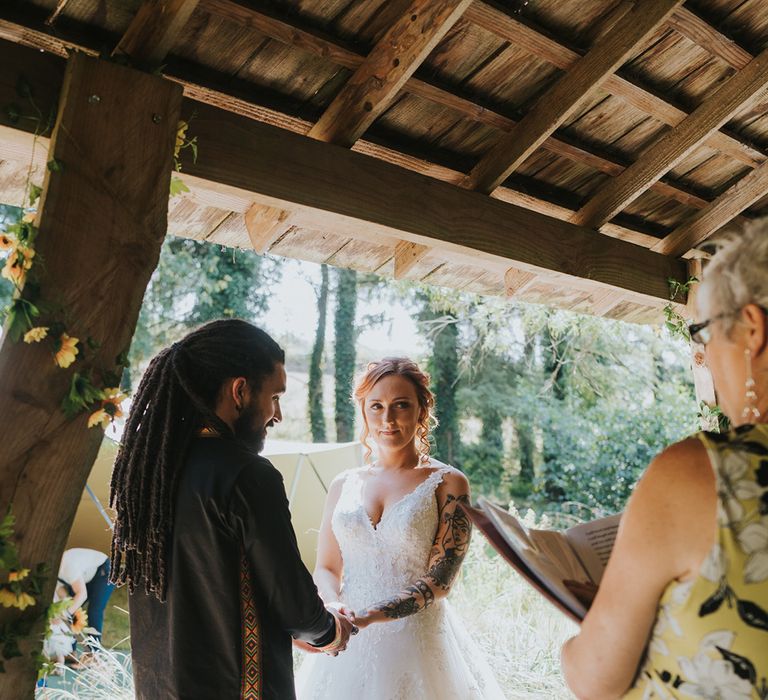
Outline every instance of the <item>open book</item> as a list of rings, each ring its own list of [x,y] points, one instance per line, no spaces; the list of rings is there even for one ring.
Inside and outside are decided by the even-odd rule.
[[[568,580],[599,585],[615,540],[621,514],[611,516],[576,526],[564,531],[534,529],[525,527],[517,518],[502,508],[480,497],[477,508],[464,507],[469,517],[497,551],[537,590],[568,616],[580,623],[588,610],[565,585],[563,581]]]

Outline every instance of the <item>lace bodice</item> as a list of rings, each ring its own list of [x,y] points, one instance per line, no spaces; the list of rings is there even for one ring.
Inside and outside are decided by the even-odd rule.
[[[340,548],[343,560],[342,600],[353,609],[371,605],[393,596],[425,573],[438,522],[437,501],[434,493],[448,469],[441,468],[435,470],[413,490],[385,510],[379,523],[375,528],[364,507],[363,496],[364,480],[360,469],[348,472],[332,520],[332,526]]]

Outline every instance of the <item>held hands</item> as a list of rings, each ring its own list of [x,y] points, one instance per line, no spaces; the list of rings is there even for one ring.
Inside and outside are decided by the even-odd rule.
[[[334,641],[325,647],[315,647],[305,642],[294,639],[293,644],[295,647],[307,653],[324,653],[335,656],[346,649],[350,636],[357,634],[359,629],[352,620],[353,615],[352,611],[341,603],[333,603],[325,607],[334,615],[336,622],[336,635]]]

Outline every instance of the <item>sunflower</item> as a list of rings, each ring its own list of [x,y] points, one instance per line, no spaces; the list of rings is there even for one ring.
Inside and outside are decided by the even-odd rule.
[[[3,232],[0,235],[0,250],[9,250],[16,247],[17,243],[16,239],[13,235]]]
[[[17,570],[10,570],[8,577],[8,581],[11,582],[20,581],[24,579],[29,575],[30,571],[28,568]]]
[[[62,332],[59,343],[59,347],[54,358],[55,364],[62,368],[68,368],[75,360],[76,356],[79,352],[77,346],[79,339],[68,335]]]
[[[73,614],[70,626],[72,633],[77,634],[81,633],[84,630],[88,623],[87,615],[82,608],[78,608]]]
[[[0,604],[4,607],[15,607],[21,610],[23,610],[30,606],[34,605],[36,601],[31,595],[25,592],[18,594],[14,593],[10,588],[3,586],[0,589]]]
[[[6,260],[5,266],[0,274],[17,286],[21,286],[25,279],[27,271],[32,267],[32,259],[36,255],[33,249],[22,247],[16,247]]]
[[[34,327],[27,332],[24,336],[24,342],[27,343],[39,342],[47,336],[48,332],[48,327]]]

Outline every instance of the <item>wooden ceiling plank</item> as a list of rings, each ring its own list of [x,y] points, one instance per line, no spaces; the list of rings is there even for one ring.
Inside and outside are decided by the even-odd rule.
[[[647,149],[639,159],[603,188],[579,210],[574,220],[578,224],[594,228],[599,228],[632,202],[706,140],[707,136],[726,122],[737,112],[759,97],[768,85],[768,49],[766,49],[745,68],[724,83],[676,127],[665,134]]]
[[[753,58],[752,54],[727,37],[688,8],[684,6],[677,9],[670,19],[669,24],[681,34],[713,55],[719,57],[731,66],[739,70],[743,69]]]
[[[309,133],[312,138],[349,147],[353,145],[380,114],[387,108],[406,82],[465,11],[472,0],[412,0],[407,10],[383,36],[336,96]]]
[[[487,1],[476,0],[465,14],[465,19],[472,22],[540,58],[564,70],[568,70],[581,58],[581,54],[511,15]],[[671,126],[676,126],[687,116],[686,112],[659,96],[647,90],[618,74],[608,77],[602,86],[605,91],[623,100],[637,109]],[[753,168],[767,159],[761,150],[730,135],[716,131],[707,138],[707,145]]]
[[[245,224],[249,239],[254,250],[261,255],[265,254],[274,243],[291,228],[290,212],[280,208],[267,206],[260,204],[253,204],[244,214]]]
[[[177,42],[199,0],[144,0],[112,54],[129,56],[133,64],[148,67],[157,67],[161,64]]]
[[[430,251],[430,247],[407,241],[399,241],[395,248],[394,255],[394,276],[396,280],[404,279],[408,272],[416,266]]]
[[[504,287],[506,296],[510,298],[524,294],[529,289],[537,282],[537,274],[520,269],[516,267],[509,267],[504,274]]]
[[[576,62],[560,80],[542,96],[514,128],[474,166],[463,185],[468,188],[488,194],[499,186],[560,126],[599,89],[610,75],[643,47],[644,43],[683,0],[658,0],[653,3],[638,3],[618,21],[614,27],[596,42],[587,54]]]
[[[654,246],[653,249],[665,255],[680,256],[699,244],[728,223],[735,217],[768,193],[768,162],[751,171],[717,198],[707,207],[698,212]]]

